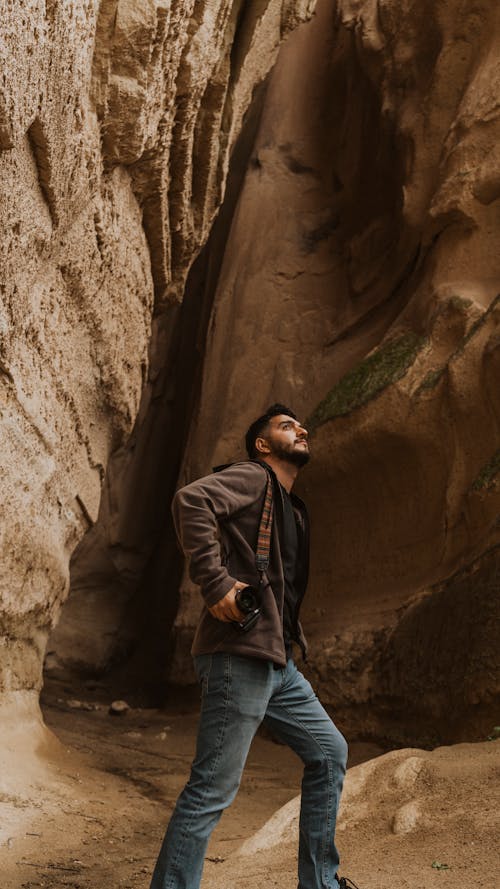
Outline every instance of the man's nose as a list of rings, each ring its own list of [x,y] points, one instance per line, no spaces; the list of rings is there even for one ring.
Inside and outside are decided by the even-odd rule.
[[[306,438],[308,437],[308,433],[307,429],[306,429],[299,424],[299,425],[297,429],[297,434],[301,437]]]

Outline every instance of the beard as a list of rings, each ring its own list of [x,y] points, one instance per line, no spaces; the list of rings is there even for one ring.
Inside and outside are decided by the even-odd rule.
[[[280,459],[300,468],[306,465],[310,458],[309,450],[302,449],[296,450],[294,445],[285,446],[283,445],[273,445],[272,450],[273,455]]]

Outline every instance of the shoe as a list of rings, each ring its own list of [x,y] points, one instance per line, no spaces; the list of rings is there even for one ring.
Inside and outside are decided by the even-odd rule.
[[[352,889],[359,889],[359,887],[352,881],[348,878],[344,877],[340,877],[339,878],[337,874],[337,878],[339,882],[339,889]]]

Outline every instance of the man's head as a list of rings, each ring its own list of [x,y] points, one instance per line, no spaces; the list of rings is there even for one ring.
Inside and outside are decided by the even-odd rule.
[[[309,448],[307,440],[307,430],[300,424],[295,413],[285,405],[277,403],[270,406],[263,415],[253,422],[245,436],[246,446],[249,458],[266,460],[270,457],[285,461],[300,468],[309,461]]]

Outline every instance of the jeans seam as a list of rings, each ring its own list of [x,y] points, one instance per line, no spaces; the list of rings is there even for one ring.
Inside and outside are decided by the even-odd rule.
[[[329,758],[327,753],[323,748],[320,742],[314,736],[306,725],[291,712],[285,704],[282,709],[287,713],[290,720],[301,727],[313,741],[325,757],[328,771],[328,786],[327,809],[328,812],[326,824],[326,830],[323,838],[322,845],[321,876],[326,883],[325,865],[328,837],[332,830],[331,817],[330,813],[332,797],[332,772]],[[336,888],[332,885],[331,889]]]
[[[222,756],[223,748],[223,740],[228,721],[229,701],[229,691],[231,676],[231,671],[230,656],[225,654],[224,657],[224,700],[226,705],[224,709],[224,717],[221,723],[220,730],[217,739],[218,754],[214,761],[212,769],[208,779],[205,785],[205,790],[209,790],[213,783],[218,765]],[[203,803],[202,799],[187,821],[181,834],[181,838],[178,844],[177,853],[172,863],[172,870],[175,871],[182,856],[186,839],[188,838],[190,826]],[[170,880],[164,889],[175,889],[174,883]]]
[[[203,688],[206,694],[208,693],[209,689],[209,680],[211,671],[212,669],[213,657],[210,653],[209,657],[208,668],[206,674],[204,678],[204,683]]]

